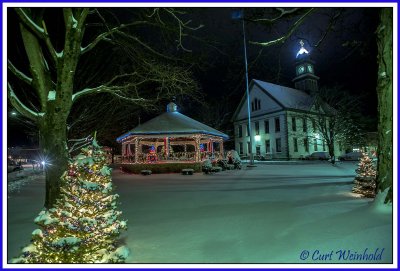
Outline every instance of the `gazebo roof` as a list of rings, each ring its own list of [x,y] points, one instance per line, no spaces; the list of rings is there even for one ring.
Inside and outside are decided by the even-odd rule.
[[[174,135],[197,134],[206,134],[224,138],[228,140],[229,136],[221,132],[202,123],[184,115],[178,112],[174,103],[170,103],[167,107],[167,112],[164,113],[150,120],[145,123],[140,125],[128,132],[124,134],[117,138],[117,141],[120,142],[125,138],[132,135]]]

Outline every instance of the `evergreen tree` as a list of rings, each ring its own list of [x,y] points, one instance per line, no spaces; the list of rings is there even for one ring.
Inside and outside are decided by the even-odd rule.
[[[357,167],[356,171],[357,175],[354,181],[355,185],[352,190],[355,193],[363,195],[364,197],[375,198],[376,180],[376,169],[371,158],[364,152]]]
[[[115,263],[124,262],[129,253],[128,249],[123,246],[117,248],[117,239],[122,229],[126,229],[126,221],[119,220],[122,212],[117,210],[117,202],[118,194],[112,194],[111,170],[106,164],[106,156],[95,140],[88,146],[81,149],[81,153],[69,162],[68,169],[61,178],[62,185],[61,190],[61,196],[52,209],[41,211],[35,221],[41,228],[33,231],[31,244],[23,248],[21,257],[11,260],[15,263]]]

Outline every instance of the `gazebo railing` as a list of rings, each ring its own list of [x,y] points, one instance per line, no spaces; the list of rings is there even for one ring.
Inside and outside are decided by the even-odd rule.
[[[173,152],[167,156],[163,153],[139,153],[137,157],[138,158],[137,163],[146,163],[169,162],[194,162],[196,159],[196,152]],[[200,152],[200,160],[202,161],[208,159],[224,159],[223,155],[220,155],[220,152]],[[135,155],[126,156],[122,157],[122,163],[135,163]]]

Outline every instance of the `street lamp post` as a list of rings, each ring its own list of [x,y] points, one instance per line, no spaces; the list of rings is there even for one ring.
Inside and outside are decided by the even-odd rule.
[[[242,21],[243,38],[244,52],[245,69],[246,87],[247,102],[248,120],[248,125],[249,141],[250,145],[249,149],[250,163],[249,165],[253,166],[254,164],[254,158],[252,149],[253,149],[252,129],[251,124],[250,102],[249,87],[248,78],[248,74],[247,53],[246,42],[245,27],[245,23],[242,9],[241,11],[236,12],[232,14],[232,18],[235,19],[241,19]]]

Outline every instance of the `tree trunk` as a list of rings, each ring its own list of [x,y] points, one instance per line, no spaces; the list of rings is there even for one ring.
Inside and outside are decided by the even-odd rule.
[[[378,157],[377,180],[377,193],[387,193],[384,202],[388,203],[392,202],[393,176],[392,144],[393,142],[393,115],[392,94],[393,90],[392,79],[393,74],[392,69],[393,62],[392,58],[393,34],[392,8],[382,8],[380,14],[380,23],[377,30],[377,36],[378,54],[377,58],[378,68],[378,80],[377,84],[378,104],[378,115],[379,120],[378,125]]]
[[[66,169],[68,160],[67,136],[66,129],[66,117],[56,114],[49,114],[47,118],[46,115],[43,120],[39,125],[40,133],[40,148],[42,152],[43,158],[48,163],[45,167],[46,177],[46,193],[44,207],[47,208],[51,208],[59,197],[60,193],[60,178]]]

